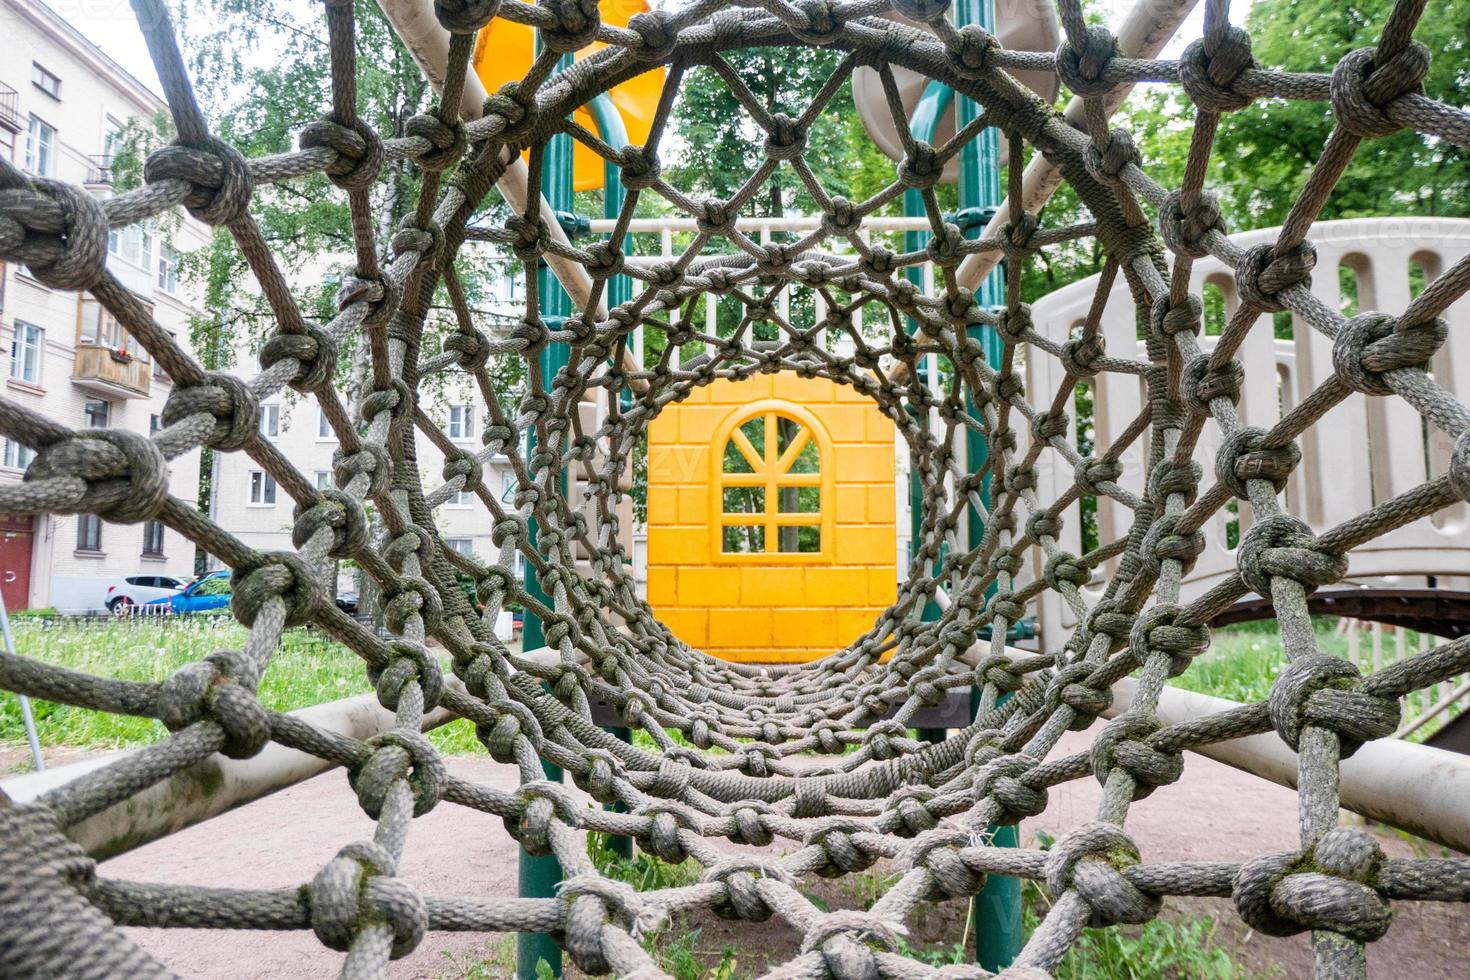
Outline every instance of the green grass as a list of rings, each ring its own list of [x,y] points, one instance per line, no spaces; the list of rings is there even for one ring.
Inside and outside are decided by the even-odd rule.
[[[18,617],[12,625],[17,653],[97,676],[138,681],[162,682],[181,667],[218,650],[241,648],[248,632],[225,616],[198,616],[162,620],[142,619],[88,624],[65,622],[47,625]],[[364,662],[352,651],[313,629],[289,629],[267,668],[257,694],[267,708],[284,711],[372,692]],[[42,745],[108,750],[152,743],[167,737],[168,731],[154,719],[109,714],[35,699],[32,704]],[[430,737],[445,753],[481,752],[471,723],[460,720],[434,731]],[[25,738],[17,697],[0,693],[0,743],[21,744]]]

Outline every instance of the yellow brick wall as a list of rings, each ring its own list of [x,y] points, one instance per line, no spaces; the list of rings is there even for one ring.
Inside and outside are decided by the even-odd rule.
[[[794,662],[825,656],[866,630],[896,596],[894,427],[868,398],[826,379],[804,379],[785,373],[738,381],[718,380],[665,409],[650,427],[648,473],[648,599],[658,617],[684,641],[715,656],[747,662]],[[823,465],[830,474],[830,493],[823,493],[822,554],[722,556],[719,552],[719,494],[710,490],[719,476],[715,466],[724,449],[713,442],[756,404],[768,403],[814,428],[830,452]]]

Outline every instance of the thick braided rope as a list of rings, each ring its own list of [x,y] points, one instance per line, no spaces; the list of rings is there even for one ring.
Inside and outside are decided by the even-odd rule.
[[[161,520],[229,565],[248,642],[151,685],[86,675],[17,655],[0,657],[0,687],[57,702],[160,719],[174,734],[23,807],[0,808],[0,941],[19,973],[165,973],[116,926],[307,929],[344,955],[344,976],[374,976],[436,929],[551,932],[586,972],[658,976],[638,938],[672,914],[707,909],[755,921],[777,915],[804,937],[781,976],[986,976],[979,968],[932,968],[900,954],[896,926],[923,901],[968,898],[992,872],[1044,881],[1056,900],[1011,974],[1035,977],[1055,967],[1084,926],[1149,921],[1166,895],[1230,895],[1248,925],[1274,935],[1312,930],[1320,975],[1362,975],[1364,946],[1388,929],[1391,899],[1464,900],[1470,873],[1464,861],[1386,859],[1366,832],[1336,827],[1338,760],[1396,729],[1400,697],[1470,670],[1470,641],[1460,640],[1366,676],[1317,650],[1305,597],[1342,577],[1352,548],[1470,497],[1470,414],[1424,370],[1446,333],[1438,316],[1470,287],[1470,258],[1447,269],[1402,311],[1344,318],[1312,297],[1309,228],[1360,143],[1405,128],[1470,147],[1470,116],[1421,92],[1428,54],[1410,36],[1424,4],[1399,2],[1378,41],[1321,76],[1259,69],[1222,1],[1207,4],[1204,36],[1177,61],[1131,59],[1070,0],[1058,2],[1066,40],[1054,56],[1005,51],[983,30],[951,26],[943,3],[893,2],[918,28],[884,18],[882,0],[702,2],[614,27],[597,22],[595,3],[440,0],[434,9],[452,38],[444,92],[394,139],[382,139],[356,115],[352,6],[326,3],[334,99],[295,152],[251,162],[208,133],[159,0],[135,0],[179,136],[150,159],[144,187],[104,200],[0,166],[0,258],[25,264],[47,286],[90,291],[176,380],[160,433],[74,432],[0,398],[0,432],[37,452],[23,483],[0,486],[0,513],[95,513],[111,521]],[[702,385],[780,371],[830,379],[869,396],[903,437],[927,492],[916,561],[894,604],[859,639],[813,664],[760,669],[717,661],[677,640],[639,599],[618,541],[622,476],[653,418]],[[377,833],[327,859],[313,880],[256,892],[104,880],[64,830],[217,752],[245,759],[273,741],[343,765]],[[107,232],[181,206],[233,236],[278,320],[253,380],[205,372],[105,269]],[[1300,754],[1301,849],[1242,863],[1155,861],[1123,830],[1131,802],[1179,778],[1185,748],[1272,731]],[[1277,496],[1301,457],[1293,442],[1334,405],[1357,394],[1404,399],[1457,445],[1445,474],[1318,534],[1283,513]],[[688,71],[718,71],[765,135],[767,161],[729,201],[693,200],[662,178],[657,152],[672,100],[663,100],[650,146],[614,148],[569,121],[574,107],[658,63],[673,94]],[[801,162],[808,126],[856,66],[875,65],[891,93],[893,65],[939,80],[983,106],[981,117],[939,147],[917,142],[895,112],[906,155],[890,185],[865,202],[830,197]],[[1327,101],[1338,125],[1274,244],[1243,251],[1227,237],[1204,181],[1218,117],[1264,97]],[[557,899],[422,896],[394,874],[414,818],[445,802],[493,813],[531,854],[555,853],[568,877]],[[315,324],[299,311],[249,209],[253,193],[321,170],[350,200],[356,259],[333,319]],[[933,189],[945,163],[988,126],[1005,132],[1014,158],[1041,153],[1075,189],[1092,219],[1063,228],[1020,212],[999,235],[969,239],[944,221]],[[1252,589],[1273,600],[1290,662],[1267,701],[1169,727],[1155,716],[1161,685],[1209,647],[1209,619]],[[395,728],[363,743],[263,708],[254,694],[284,630],[309,621],[360,655]],[[558,133],[620,167],[627,196],[613,235],[584,249],[551,232],[536,207],[491,224],[478,211],[513,149],[530,149],[531,187]],[[168,494],[167,462],[200,445],[250,455],[298,504],[292,553],[260,554]],[[1240,423],[1236,350],[1282,308],[1332,340],[1335,375],[1265,432]],[[568,321],[542,319],[532,279],[523,322],[507,333],[475,321],[450,260],[484,242],[585,271],[591,287]],[[1179,84],[1199,110],[1183,186],[1168,191],[1145,173],[1127,132],[1107,129],[1108,95],[1136,82]],[[1096,238],[1107,258],[1093,310],[1077,337],[1060,345],[1037,334],[1019,297],[1022,266],[1041,249]],[[769,113],[723,60],[725,51],[810,43],[844,53],[829,85],[799,118]],[[333,490],[319,491],[258,435],[258,402],[288,385],[318,401],[340,443]],[[538,28],[547,49],[523,81],[491,96],[477,120],[457,114],[474,33],[494,15]],[[990,847],[984,829],[1043,811],[1049,787],[1090,775],[1104,785],[1098,820],[1064,836],[1050,852]],[[1147,391],[1142,412],[1114,443],[1083,456],[1064,412],[1078,383],[1103,371],[1137,376]],[[584,845],[588,831],[630,836],[666,862],[693,858],[707,869],[698,887],[640,893],[598,875]],[[513,794],[453,778],[419,729],[433,707],[473,721],[488,753],[522,773]],[[791,167],[823,210],[822,228],[788,242],[757,242],[739,217],[778,167]],[[1235,575],[1191,603],[1179,598],[1205,522],[1234,498],[1254,509]],[[482,451],[458,451],[418,407],[425,380],[460,372],[486,394]],[[800,893],[802,877],[860,872],[883,857],[903,861],[905,874],[867,913],[824,913]],[[1235,268],[1244,303],[1208,355],[1200,347],[1200,299],[1188,293],[1190,262],[1209,254]],[[620,245],[644,196],[698,222],[699,234],[673,259],[639,260]],[[388,642],[324,600],[326,558],[355,559],[383,592]],[[435,528],[434,509],[461,491],[479,498],[500,551],[490,565],[448,550]],[[385,160],[412,160],[425,174],[415,208],[389,242],[376,241],[371,189]],[[1005,633],[1045,591],[1055,591],[1081,622],[1066,644],[1029,656],[1006,649]],[[1124,535],[1080,556],[1061,549],[1062,518],[1079,498],[1104,495],[1133,514]],[[932,226],[925,249],[898,253],[868,236],[863,222],[908,189],[920,191]],[[980,688],[977,720],[934,746],[910,740],[906,723],[952,688]],[[1147,329],[1144,358],[1104,351],[1098,319],[1121,279]],[[490,624],[511,603],[541,618],[556,664],[529,662],[497,642]],[[1052,69],[1085,104],[1084,131],[1072,130],[1006,72]],[[1004,308],[983,310],[955,280],[961,261],[984,253],[1008,258]],[[371,376],[351,412],[332,380],[338,345],[352,338],[367,350]],[[689,314],[708,294],[735,298],[743,312],[732,336],[707,336]],[[627,745],[592,724],[589,698],[608,700],[661,751]],[[513,415],[493,397],[489,370],[500,358],[523,360],[528,383]],[[1065,366],[1059,391],[1026,393],[1016,362],[1020,352]],[[626,813],[588,807],[542,775],[542,760],[558,764],[596,801],[625,803]],[[1040,499],[1035,470],[1048,454],[1076,478],[1057,500]],[[507,507],[481,481],[484,464],[506,457],[520,488]],[[1113,682],[1132,673],[1141,681],[1130,711],[1099,725]],[[668,343],[653,366],[626,364],[636,330],[660,331]],[[1150,476],[1141,494],[1120,484],[1122,455],[1145,444]],[[425,487],[414,464],[420,439],[446,453],[442,484]],[[969,473],[949,449],[961,431],[986,443],[985,468]],[[441,336],[427,311],[441,281],[455,301],[457,328]],[[1208,425],[1225,437],[1212,475],[1190,461]],[[824,317],[807,323],[783,313],[790,296],[821,296]],[[713,839],[793,846],[754,860],[713,846]],[[1063,732],[1096,727],[1090,752],[1056,758]],[[932,260],[944,286],[927,295],[902,274]],[[545,377],[538,356],[548,344],[568,345],[570,364]],[[966,331],[994,327],[1004,348],[992,364]],[[958,533],[967,506],[985,521],[982,542],[971,549]],[[633,299],[601,313],[614,275],[633,281]],[[597,431],[584,431],[578,407],[588,397],[606,405]],[[530,594],[512,570],[521,553],[549,599]],[[557,72],[557,57],[595,41],[608,47]],[[920,375],[931,354],[953,366],[948,385]],[[1080,588],[1103,569],[1111,578],[1095,602]],[[457,684],[442,676],[429,640],[450,655]],[[483,609],[477,614],[457,584],[472,577]],[[1020,165],[1011,166],[1010,201],[1021,201]]]

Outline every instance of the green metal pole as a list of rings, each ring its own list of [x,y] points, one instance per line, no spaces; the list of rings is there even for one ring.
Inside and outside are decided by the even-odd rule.
[[[587,105],[599,135],[604,142],[616,148],[627,144],[626,129],[617,108],[606,93],[601,93]],[[604,161],[603,214],[606,219],[617,219],[625,199],[620,166],[610,161]],[[609,309],[626,302],[632,297],[632,280],[625,275],[619,274],[608,282],[606,294]],[[629,836],[613,835],[606,839],[607,849],[624,860],[633,857],[633,841]],[[604,730],[626,743],[631,743],[632,734],[630,728],[613,726]],[[619,800],[604,805],[605,809],[615,812],[627,812],[627,806]],[[622,246],[625,253],[632,248],[631,236],[625,236]],[[630,397],[627,404],[631,404],[631,391],[621,393]]]
[[[548,140],[542,163],[541,191],[554,212],[571,211],[573,202],[572,138],[560,133]],[[518,853],[519,896],[531,898],[554,898],[564,875],[560,863],[554,854],[533,857],[522,848]],[[538,963],[545,960],[555,978],[562,976],[563,962],[562,950],[550,936],[539,933],[520,932],[517,937],[517,980],[536,980]],[[571,300],[543,258],[537,261],[536,271],[540,313],[550,329],[557,329],[572,312]],[[539,357],[540,372],[548,389],[557,372],[568,363],[570,353],[566,344],[549,344]],[[523,649],[534,649],[545,645],[543,622],[528,609],[523,620]],[[528,561],[525,572],[525,589],[532,597],[553,608],[552,600],[541,587],[533,565]],[[561,768],[543,761],[542,766],[546,779],[560,782],[564,777]],[[529,540],[532,550],[538,547],[538,521],[529,521]],[[535,453],[536,439],[534,426],[528,434],[528,458]],[[558,63],[558,70],[570,67],[573,58],[569,53]]]
[[[1012,964],[1024,944],[1020,879],[992,874],[973,903],[973,924],[976,940],[976,963],[985,970],[998,971]],[[959,209],[975,214],[998,207],[1002,200],[999,159],[999,136],[994,128],[987,128],[960,150]],[[956,26],[975,24],[995,35],[997,28],[994,0],[958,0],[955,7]],[[980,285],[975,299],[980,306],[993,308],[1004,305],[1004,274],[998,267]],[[982,345],[988,364],[999,366],[1004,345],[994,328],[977,324],[966,331]],[[988,448],[984,439],[967,432],[966,455],[970,472],[976,472],[988,462]],[[972,100],[961,95],[956,102],[956,129],[962,128],[976,118],[981,109]],[[993,846],[1019,846],[1018,825],[990,827]],[[968,539],[971,549],[979,544],[985,531],[979,514],[973,507],[969,508]],[[980,492],[985,507],[991,506],[991,475],[985,476]],[[982,229],[981,222],[970,222],[967,234],[974,238]],[[1011,166],[1019,166],[1020,147],[1014,146]],[[972,715],[978,707],[979,690],[972,690]],[[968,407],[972,414],[977,411],[972,401]]]

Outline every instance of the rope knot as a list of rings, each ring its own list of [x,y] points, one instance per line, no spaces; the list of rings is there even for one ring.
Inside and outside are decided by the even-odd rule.
[[[1365,690],[1358,668],[1350,662],[1333,656],[1316,654],[1291,661],[1274,682],[1268,704],[1273,726],[1284,742],[1294,751],[1298,751],[1302,729],[1310,724],[1327,729],[1338,735],[1341,758],[1349,757],[1365,742],[1393,735],[1401,720],[1401,707],[1397,698],[1381,697]]]
[[[929,143],[916,140],[913,146],[899,163],[896,169],[898,180],[906,187],[922,190],[932,189],[943,176],[944,163],[939,157],[937,150]]]
[[[1064,85],[1074,94],[1085,98],[1104,95],[1113,89],[1116,83],[1105,79],[1107,67],[1117,52],[1117,40],[1106,27],[1098,25],[1087,28],[1081,40],[1081,49],[1074,47],[1071,40],[1063,41],[1055,55],[1056,72]]]
[[[1150,311],[1150,331],[1153,336],[1161,339],[1172,338],[1174,334],[1184,331],[1196,336],[1201,332],[1203,312],[1201,300],[1196,296],[1191,294],[1179,303],[1173,303],[1167,295],[1161,295],[1153,304]]]
[[[1196,530],[1187,534],[1181,534],[1178,530],[1182,514],[1166,514],[1156,519],[1147,532],[1139,553],[1145,566],[1156,576],[1160,574],[1163,560],[1172,560],[1180,563],[1182,575],[1188,575],[1205,547],[1205,537],[1202,531]]]
[[[784,113],[776,113],[771,116],[771,122],[764,145],[764,152],[771,160],[790,161],[801,156],[806,147],[807,134],[797,120]]]
[[[1210,355],[1198,354],[1185,365],[1181,378],[1181,390],[1184,402],[1195,415],[1206,416],[1211,413],[1211,403],[1218,398],[1225,398],[1233,405],[1238,404],[1244,377],[1244,369],[1240,361],[1233,358],[1220,365],[1213,365]]]
[[[1122,176],[1129,165],[1140,166],[1142,161],[1141,154],[1137,148],[1129,131],[1117,127],[1110,132],[1107,144],[1100,149],[1090,143],[1084,152],[1084,164],[1088,174],[1100,183],[1120,191],[1126,186]]]
[[[971,868],[962,857],[962,849],[974,843],[969,832],[950,826],[941,826],[917,835],[913,843],[903,851],[903,863],[910,868],[922,867],[929,872],[930,886],[925,897],[928,901],[964,900],[979,893],[985,886],[987,875]]]
[[[158,446],[147,436],[125,429],[82,429],[59,441],[40,448],[27,468],[24,478],[25,483],[47,480],[61,481],[75,488],[74,498],[50,509],[64,513],[91,513],[111,523],[132,524],[152,519],[170,499],[167,461]]]
[[[1169,658],[1169,676],[1178,676],[1186,670],[1191,660],[1207,651],[1210,644],[1210,631],[1207,625],[1190,625],[1178,623],[1184,609],[1176,605],[1160,603],[1135,618],[1129,633],[1130,653],[1141,666],[1153,655],[1163,654]]]
[[[317,874],[307,889],[311,926],[319,941],[328,948],[345,952],[352,947],[362,929],[376,925],[387,925],[392,935],[390,958],[398,959],[413,951],[421,941],[428,927],[428,914],[423,900],[409,884],[393,876],[396,863],[389,852],[377,843],[363,841],[347,845]]]
[[[641,12],[632,16],[628,21],[628,28],[639,36],[639,45],[633,49],[639,60],[649,63],[660,63],[668,60],[675,50],[677,43],[677,34],[671,12],[660,9]]]
[[[283,360],[294,359],[297,363],[297,369],[288,380],[289,387],[301,393],[314,393],[330,386],[337,366],[337,345],[329,333],[315,326],[309,324],[305,333],[290,333],[280,330],[267,339],[261,350],[260,363],[263,370],[268,371]]]
[[[365,277],[350,272],[342,276],[336,299],[338,312],[344,312],[359,301],[367,304],[367,311],[361,322],[364,327],[374,327],[386,324],[397,307],[402,292],[388,277]]]
[[[174,178],[190,184],[190,191],[183,203],[193,217],[211,226],[227,225],[246,216],[253,189],[253,181],[246,160],[236,148],[214,137],[208,137],[199,145],[171,144],[152,153],[145,162],[144,178],[149,184]]]
[[[456,362],[461,369],[468,373],[472,373],[482,369],[488,364],[491,353],[491,347],[488,339],[481,331],[472,328],[470,332],[458,331],[447,336],[443,342],[443,349],[456,354]]]
[[[589,276],[595,280],[606,280],[619,273],[623,270],[625,263],[625,256],[611,240],[591,244],[587,250],[587,259],[584,264]]]
[[[344,125],[329,116],[312,122],[303,129],[298,142],[302,150],[322,148],[334,151],[336,156],[323,170],[335,186],[350,191],[366,191],[376,181],[385,160],[385,152],[381,139],[369,125],[360,119],[355,119],[351,125]]]
[[[1194,41],[1182,52],[1179,64],[1180,83],[1196,106],[1201,110],[1218,114],[1243,109],[1253,101],[1253,96],[1235,91],[1233,86],[1243,72],[1256,67],[1248,33],[1239,27],[1229,26],[1221,41],[1213,45],[1208,39]]]
[[[1272,577],[1283,576],[1299,583],[1310,593],[1319,587],[1336,583],[1347,573],[1348,563],[1346,556],[1323,548],[1307,524],[1286,514],[1276,514],[1265,518],[1250,527],[1242,539],[1237,552],[1237,569],[1245,585],[1266,599],[1271,597],[1270,585]]]
[[[1182,775],[1183,759],[1179,750],[1160,749],[1149,740],[1162,726],[1155,715],[1135,713],[1130,711],[1109,721],[1094,740],[1089,752],[1092,770],[1099,783],[1105,786],[1114,769],[1128,774],[1134,781],[1132,797],[1136,801],[1150,795],[1157,787],[1175,782]]]
[[[422,695],[424,711],[429,711],[438,705],[443,689],[443,674],[438,664],[422,644],[402,639],[397,639],[389,643],[389,661],[384,667],[369,666],[367,674],[374,684],[379,703],[390,712],[398,710],[400,699],[407,685],[416,682]]]
[[[413,155],[412,159],[425,172],[439,172],[449,168],[462,156],[468,146],[464,122],[458,119],[446,119],[443,107],[436,104],[426,112],[413,115],[404,124],[405,137],[422,139],[429,144],[429,148]]]
[[[293,513],[292,543],[298,550],[303,549],[316,534],[326,528],[332,536],[327,556],[338,559],[352,559],[369,546],[369,531],[366,516],[361,504],[351,496],[335,488],[328,488],[318,492],[315,502],[303,501],[295,506]]]
[[[522,95],[519,82],[511,81],[501,86],[497,92],[486,99],[483,108],[483,116],[489,124],[498,118],[502,124],[498,136],[503,142],[520,147],[530,128],[536,120],[534,95]]]
[[[1215,469],[1216,478],[1238,498],[1249,499],[1248,480],[1269,480],[1274,493],[1281,493],[1302,456],[1300,448],[1295,442],[1269,448],[1264,445],[1267,433],[1260,428],[1242,427],[1229,435],[1222,443],[1216,454]]]
[[[584,772],[574,772],[574,781],[596,801],[602,803],[613,803],[619,799],[617,787],[619,781],[626,778],[626,766],[620,758],[606,750],[592,749],[584,752],[582,758],[586,768]]]
[[[339,487],[347,487],[359,474],[368,477],[368,489],[364,496],[375,497],[385,492],[392,478],[393,468],[390,456],[382,446],[375,443],[363,442],[356,451],[350,452],[344,448],[337,449],[333,455],[333,479]]]
[[[1245,250],[1235,267],[1235,277],[1239,296],[1243,303],[1265,312],[1279,312],[1288,309],[1277,297],[1283,291],[1309,283],[1317,258],[1315,249],[1310,242],[1304,242],[1278,256],[1275,244],[1261,244]]]
[[[1403,128],[1403,124],[1392,120],[1389,111],[1396,100],[1405,95],[1423,92],[1422,84],[1432,59],[1429,49],[1422,42],[1412,41],[1380,65],[1375,47],[1361,48],[1348,53],[1337,63],[1331,74],[1330,97],[1337,124],[1345,131],[1361,138],[1369,138],[1389,135]]]
[[[1088,496],[1098,496],[1103,494],[1102,485],[1113,483],[1122,476],[1122,464],[1116,460],[1091,456],[1080,459],[1074,468],[1074,478],[1081,493]]]
[[[206,719],[214,721],[226,736],[220,752],[230,758],[243,759],[257,755],[271,739],[270,713],[260,704],[251,686],[240,683],[240,677],[251,677],[252,671],[242,653],[235,651],[221,651],[209,655],[202,661],[183,666],[160,685],[155,696],[154,709],[158,719],[173,733]]]
[[[1161,235],[1167,247],[1177,255],[1192,258],[1203,258],[1209,254],[1205,239],[1212,233],[1227,234],[1228,230],[1222,216],[1218,198],[1212,193],[1205,191],[1199,193],[1192,208],[1187,212],[1183,210],[1181,192],[1175,191],[1167,196],[1159,211],[1159,223]]]
[[[544,737],[538,720],[528,707],[518,702],[509,700],[497,700],[487,705],[496,715],[496,722],[487,730],[482,724],[477,733],[495,761],[505,764],[515,763],[516,759],[516,739],[525,738],[534,746],[542,741]]]
[[[1046,864],[1047,885],[1054,901],[1069,889],[1075,889],[1091,911],[1090,926],[1099,927],[1121,923],[1140,924],[1150,921],[1158,914],[1162,904],[1161,898],[1143,891],[1127,879],[1125,870],[1140,863],[1139,852],[1135,843],[1120,827],[1101,822],[1092,822],[1077,828],[1057,840],[1047,855]]]
[[[1080,731],[1089,727],[1092,721],[1112,704],[1111,688],[1097,687],[1087,683],[1096,665],[1084,662],[1077,662],[1058,669],[1048,683],[1045,703],[1049,712],[1061,705],[1068,705],[1076,715],[1069,728]]]
[[[796,888],[796,880],[775,862],[750,857],[727,859],[710,867],[701,878],[701,882],[725,885],[724,901],[715,903],[714,910],[723,918],[759,922],[768,920],[773,912],[761,893],[759,881],[769,878]]]
[[[633,812],[635,816],[647,817],[649,821],[646,831],[636,837],[642,849],[671,864],[680,864],[688,858],[688,853],[680,836],[681,831],[696,835],[700,834],[700,819],[693,810],[671,800],[661,800],[637,808]]]
[[[285,606],[285,627],[301,626],[310,621],[317,610],[320,599],[320,588],[312,571],[298,555],[285,552],[268,552],[262,556],[262,563],[252,568],[235,571],[230,602],[231,611],[237,620],[247,627],[253,626],[265,603],[272,598],[279,598]]]
[[[1266,935],[1288,936],[1315,929],[1330,930],[1357,942],[1371,942],[1381,937],[1390,927],[1393,913],[1381,891],[1384,856],[1376,841],[1362,829],[1339,827],[1326,832],[1313,846],[1300,852],[1268,854],[1244,863],[1235,875],[1231,896],[1241,917],[1252,928]]]
[[[4,259],[25,265],[35,279],[49,288],[68,291],[90,289],[105,278],[109,230],[108,218],[101,202],[77,186],[38,178],[32,180],[29,188],[10,188],[0,191],[0,238],[6,245],[0,252]]]
[[[404,217],[397,232],[392,236],[391,245],[393,254],[397,257],[412,253],[418,254],[421,263],[433,263],[443,250],[445,243],[445,238],[443,230],[439,223],[431,219],[419,224],[414,215],[410,214]]]
[[[1342,325],[1333,342],[1332,357],[1335,374],[1355,391],[1378,396],[1390,395],[1395,391],[1383,376],[1389,372],[1409,368],[1427,370],[1430,361],[1446,340],[1449,328],[1443,319],[1437,318],[1406,325],[1388,314],[1370,312],[1355,316]]]
[[[547,49],[559,53],[573,53],[587,47],[595,41],[601,26],[599,0],[538,0],[537,7],[552,14],[556,24],[544,24],[539,28],[538,35],[542,43]]]
[[[899,947],[899,937],[905,933],[904,927],[887,922],[869,913],[854,910],[820,914],[802,938],[802,953],[821,952],[827,970],[832,977],[847,980],[879,980],[882,974],[874,951],[895,952]]]
[[[383,605],[384,622],[390,631],[400,634],[405,632],[409,618],[416,615],[420,618],[425,633],[434,634],[440,629],[443,613],[443,601],[437,589],[421,577],[405,576],[399,579],[395,586],[383,588]]]
[[[366,760],[349,770],[349,780],[365,813],[374,820],[379,819],[391,789],[400,780],[406,780],[414,800],[413,816],[420,816],[432,810],[442,797],[444,784],[448,777],[442,758],[424,735],[414,730],[400,727],[387,730],[367,740],[365,744],[373,750]],[[435,664],[432,669],[436,674],[439,670]]]
[[[880,855],[866,850],[853,839],[853,835],[869,832],[869,828],[862,822],[839,817],[825,820],[822,825],[808,834],[804,841],[805,846],[819,846],[824,852],[826,861],[814,870],[822,877],[835,878],[846,874],[862,872],[872,866]]]
[[[1025,780],[1039,764],[1039,759],[1021,754],[996,757],[976,773],[973,793],[977,803],[991,797],[999,806],[999,811],[991,822],[998,824],[1015,824],[1024,818],[1038,815],[1046,809],[1048,797],[1046,788],[1030,786]]]
[[[625,145],[619,155],[622,182],[628,190],[645,190],[655,185],[660,178],[661,170],[660,164],[656,156],[639,147]]]
[[[603,948],[603,930],[611,910],[617,922],[636,939],[658,932],[667,922],[667,913],[662,907],[645,898],[630,885],[590,873],[566,879],[557,884],[557,898],[568,905],[563,930],[566,947],[579,969],[593,976],[613,972]]]
[[[435,0],[434,5],[435,16],[442,27],[452,33],[475,34],[498,15],[501,0]]]
[[[1001,43],[994,35],[977,25],[967,25],[959,29],[957,38],[953,36],[947,40],[946,56],[950,66],[960,76],[969,80],[979,79],[989,71],[993,54],[1003,49]]]

